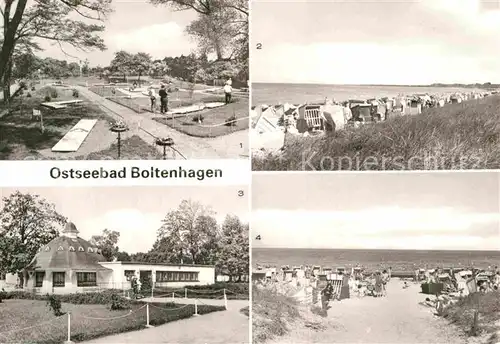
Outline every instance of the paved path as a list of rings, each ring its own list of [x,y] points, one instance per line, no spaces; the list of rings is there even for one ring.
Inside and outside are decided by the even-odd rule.
[[[420,285],[411,285],[408,289],[403,289],[401,280],[392,280],[388,286],[388,296],[380,298],[367,297],[361,298],[354,298],[331,303],[332,308],[328,309],[327,328],[323,331],[297,330],[282,338],[276,338],[275,343],[301,343],[310,341],[317,343],[359,343],[398,344],[463,344],[468,343],[458,329],[443,319],[433,315],[432,309],[419,305],[428,295],[420,294]]]
[[[249,318],[238,311],[242,308],[248,306],[248,301],[233,300],[235,301],[229,301],[229,310],[210,313],[205,315],[172,322],[159,326],[138,331],[129,332],[105,337],[83,343],[131,344],[146,343],[193,344],[214,344],[218,343],[233,344],[245,344],[249,343]]]
[[[142,138],[145,142],[153,144],[154,139],[148,132],[157,137],[171,137],[175,143],[174,147],[178,150],[188,159],[221,159],[240,158],[248,155],[249,149],[248,145],[249,137],[249,130],[244,130],[215,138],[201,138],[189,136],[167,126],[154,121],[149,113],[139,114],[127,108],[100,96],[81,86],[73,86],[88,100],[97,104],[110,116],[117,120],[121,119],[126,122],[130,129],[127,135],[137,135]],[[161,147],[157,148],[162,151]]]

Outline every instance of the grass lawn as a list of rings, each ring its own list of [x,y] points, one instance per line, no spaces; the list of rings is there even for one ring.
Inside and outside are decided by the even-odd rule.
[[[79,160],[86,159],[113,159],[116,155],[116,147],[104,148],[116,140],[116,134],[109,132],[109,126],[114,120],[103,112],[97,105],[91,103],[84,98],[80,97],[83,103],[57,110],[52,110],[40,106],[47,92],[51,88],[43,87],[32,93],[32,97],[16,98],[9,108],[9,113],[0,118],[0,160],[24,160],[75,159]],[[53,153],[49,150],[82,118],[89,119],[97,119],[98,121],[81,147],[76,154]],[[138,137],[132,137],[128,140],[122,141],[122,157],[129,159],[160,159],[155,149]],[[72,90],[63,88],[57,87],[58,97],[52,101],[73,100]],[[45,132],[41,132],[39,120],[31,119],[32,108],[38,108],[42,110]],[[92,142],[91,146],[86,147],[87,142]],[[2,109],[0,104],[0,114]]]
[[[57,318],[50,311],[45,301],[23,300],[6,300],[0,304],[0,312],[2,316],[0,320],[0,342],[31,343],[63,343],[67,338],[67,314]],[[140,303],[132,304],[132,313],[128,310],[111,311],[107,305],[78,305],[63,303],[62,310],[71,313],[71,340],[78,342],[113,334],[137,330],[145,328],[146,322],[146,308]],[[158,325],[173,321],[191,317],[194,313],[194,305],[187,305],[168,303],[166,304],[153,304],[149,307],[150,311],[150,325]],[[221,311],[225,307],[198,305],[198,314],[205,314],[216,311]],[[180,310],[175,308],[186,306]],[[87,319],[89,318],[102,318],[100,319]],[[119,318],[112,320],[108,318]],[[21,330],[32,326],[32,328]]]
[[[285,151],[281,154],[267,154],[252,157],[252,170],[450,170],[473,169],[500,169],[500,96],[494,95],[482,99],[469,101],[459,104],[449,104],[444,107],[425,110],[422,115],[393,118],[381,123],[356,129],[341,130],[331,135],[323,135],[304,137],[288,134],[285,138]]]
[[[248,129],[249,125],[248,99],[244,98],[237,98],[233,97],[232,103],[218,108],[204,110],[194,113],[172,118],[170,116],[158,117],[152,118],[160,123],[164,124],[188,135],[199,137],[216,137],[232,133],[236,131]],[[225,125],[226,120],[234,115],[237,120],[233,126]],[[224,101],[223,97],[212,96],[210,101]],[[200,125],[195,119],[199,115],[203,116],[203,123]]]

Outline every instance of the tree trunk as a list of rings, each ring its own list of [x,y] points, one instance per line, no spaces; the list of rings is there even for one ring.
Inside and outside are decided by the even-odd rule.
[[[24,274],[25,273],[22,272],[18,273],[19,280],[19,284],[21,285],[18,285],[22,288],[24,288]]]
[[[5,4],[3,19],[4,31],[3,43],[0,50],[0,80],[6,82],[5,78],[4,78],[8,68],[8,64],[10,61],[15,47],[15,43],[16,33],[21,21],[24,12],[27,4],[27,0],[18,0],[16,8],[14,15],[11,20],[10,15],[11,6],[15,2],[8,0]]]

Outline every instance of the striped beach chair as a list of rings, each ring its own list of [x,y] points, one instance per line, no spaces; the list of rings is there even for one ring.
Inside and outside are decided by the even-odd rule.
[[[314,130],[322,130],[323,128],[323,124],[321,118],[320,107],[318,106],[305,106],[304,111],[304,118],[306,121],[308,125],[308,127],[313,129]]]

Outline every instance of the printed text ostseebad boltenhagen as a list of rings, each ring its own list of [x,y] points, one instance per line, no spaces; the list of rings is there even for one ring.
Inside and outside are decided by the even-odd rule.
[[[163,169],[155,167],[146,168],[134,167],[125,167],[118,169],[106,170],[105,168],[93,169],[62,169],[58,167],[54,167],[50,169],[50,177],[54,179],[122,179],[126,178],[155,179],[164,179],[168,178],[177,179],[181,178],[203,180],[207,178],[222,178],[222,169],[185,169],[179,166],[177,169]]]

